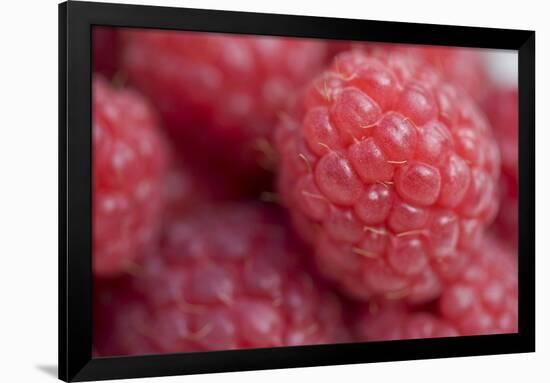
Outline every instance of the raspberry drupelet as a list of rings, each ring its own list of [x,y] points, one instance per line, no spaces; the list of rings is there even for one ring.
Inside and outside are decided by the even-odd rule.
[[[126,30],[121,33],[123,42],[122,67],[130,82],[147,95],[159,110],[167,129],[176,145],[194,151],[195,156],[203,155],[208,162],[219,159],[218,167],[240,167],[238,174],[243,178],[271,165],[273,160],[269,141],[280,110],[285,107],[294,91],[312,78],[322,67],[326,58],[326,48],[324,42],[304,39],[241,36],[204,33],[139,30]]]
[[[444,273],[442,295],[428,307],[416,307],[402,303],[387,303],[389,302],[363,304],[359,309],[354,319],[353,329],[358,340],[384,340],[441,337],[464,335],[480,335],[518,332],[518,276],[517,263],[508,247],[504,244],[491,238],[486,238],[478,249],[472,251],[463,267],[449,269]]]
[[[498,207],[497,186],[500,165],[498,148],[485,117],[470,98],[444,82],[429,67],[418,62],[411,56],[375,50],[371,52],[353,51],[338,54],[329,70],[315,79],[289,115],[282,118],[276,139],[279,162],[278,184],[282,199],[289,210],[296,228],[306,241],[315,246],[315,258],[322,272],[352,297],[364,299],[381,296],[389,299],[403,298],[411,302],[429,301],[441,292],[438,265],[446,262],[447,255],[476,246],[484,229],[493,219]]]
[[[97,294],[99,307],[96,311],[103,314],[95,323],[108,323],[110,337],[99,327],[95,349],[99,355],[114,355],[200,351],[344,342],[346,331],[342,319],[340,301],[310,273],[300,260],[302,248],[285,226],[279,211],[261,205],[242,203],[205,208],[174,223],[166,232],[163,244],[162,257],[148,257],[128,289],[122,305],[117,301],[116,288]]]
[[[94,273],[104,276],[114,275],[123,271],[152,246],[158,237],[162,207],[162,182],[166,165],[164,140],[159,129],[156,115],[147,102],[134,91],[126,89],[115,89],[101,77],[94,76],[93,81],[92,125],[93,157],[93,267]]]

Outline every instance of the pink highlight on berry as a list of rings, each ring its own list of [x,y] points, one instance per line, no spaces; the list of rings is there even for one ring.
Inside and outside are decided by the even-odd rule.
[[[392,179],[394,171],[394,165],[389,163],[384,154],[373,138],[366,138],[368,139],[352,144],[349,149],[349,157],[355,170],[361,178],[363,182],[369,183],[390,181]]]
[[[383,117],[373,130],[373,136],[377,141],[383,151],[389,159],[396,162],[409,160],[413,155],[416,149],[417,134],[417,130],[413,123],[408,119],[397,113],[393,112],[388,112]]]
[[[438,198],[441,185],[440,175],[438,169],[432,166],[422,163],[410,163],[400,168],[396,175],[396,179],[395,186],[400,196],[407,201],[422,206],[433,205]]]
[[[346,205],[352,205],[358,198],[362,190],[360,181],[348,160],[344,154],[334,151],[321,158],[315,169],[315,180],[320,190],[326,195],[328,199],[337,204]]]
[[[372,225],[379,224],[385,221],[391,209],[393,201],[393,192],[387,187],[380,184],[373,184],[365,190],[365,192],[355,205],[355,211],[359,218],[367,225]]]
[[[366,129],[378,119],[380,115],[380,110],[377,104],[364,93],[356,88],[344,88],[337,95],[330,112],[332,120],[338,129],[344,143],[347,144],[361,139],[367,135]]]

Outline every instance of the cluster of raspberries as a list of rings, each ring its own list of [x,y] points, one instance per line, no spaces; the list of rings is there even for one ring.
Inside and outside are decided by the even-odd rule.
[[[101,356],[184,352],[517,332],[517,89],[503,89],[491,83],[481,53],[463,49],[373,44],[331,43],[319,40],[95,27],[93,34],[93,206],[94,354]]]

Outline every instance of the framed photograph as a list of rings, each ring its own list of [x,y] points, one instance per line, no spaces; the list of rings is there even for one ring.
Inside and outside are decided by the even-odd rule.
[[[528,352],[535,351],[534,296],[535,31],[530,31],[68,1],[59,5],[59,379],[80,381]]]

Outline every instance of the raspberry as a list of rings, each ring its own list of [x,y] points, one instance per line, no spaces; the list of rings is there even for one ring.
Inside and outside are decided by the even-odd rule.
[[[374,304],[369,304],[362,308],[356,319],[355,331],[355,335],[358,341],[380,341],[410,339],[419,339],[456,336],[460,335],[457,329],[448,321],[429,311],[417,310],[412,309],[402,304],[388,304],[381,306]]]
[[[93,103],[92,107],[93,123],[92,131],[93,139],[93,268],[95,273],[102,275],[113,275],[130,266],[132,262],[151,246],[157,237],[162,203],[160,182],[164,176],[165,161],[164,154],[164,142],[158,130],[157,118],[148,104],[137,93],[125,89],[119,90],[112,88],[103,78],[94,76],[93,83]]]
[[[144,92],[158,108],[166,126],[175,143],[187,151],[193,150],[195,156],[201,156],[210,164],[216,157],[219,161],[212,168],[218,167],[231,168],[240,167],[238,174],[255,174],[260,167],[271,167],[272,151],[268,142],[279,112],[296,89],[307,82],[322,65],[325,58],[325,44],[318,41],[290,38],[252,37],[228,35],[141,30],[127,30],[122,33],[123,46],[122,65],[131,83]],[[189,129],[196,126],[202,129]]]
[[[476,49],[459,48],[453,47],[427,46],[407,46],[395,45],[400,49],[418,57],[425,62],[435,67],[444,78],[455,86],[460,87],[466,91],[472,97],[477,101],[483,100],[487,92],[487,85],[489,78],[482,54]]]
[[[493,227],[500,238],[508,242],[513,248],[517,248],[518,238],[518,221],[519,207],[518,205],[519,183],[517,178],[507,173],[503,172],[500,179],[500,201],[501,207],[499,210]]]
[[[131,287],[132,279],[126,276],[110,279],[94,278],[93,285],[93,340],[92,351],[94,356],[124,355],[124,350],[130,349],[143,354],[153,353],[153,349],[149,347],[143,337],[131,335],[128,331],[127,326],[146,329],[149,324],[145,320],[148,309],[142,296]],[[115,313],[120,314],[116,318]],[[116,343],[113,341],[117,338]]]
[[[498,207],[497,182],[500,167],[498,148],[485,117],[468,96],[441,81],[435,72],[406,55],[396,53],[351,51],[337,56],[332,67],[313,82],[295,107],[292,115],[282,119],[276,139],[280,162],[278,180],[281,196],[290,211],[297,231],[316,248],[315,256],[322,272],[340,284],[343,290],[354,297],[365,299],[375,296],[403,297],[416,302],[432,299],[440,293],[440,278],[436,267],[447,254],[476,246],[483,230],[492,220]]]
[[[506,238],[512,245],[517,246],[518,230],[518,187],[519,183],[518,176],[518,93],[517,88],[498,88],[491,91],[485,101],[484,110],[485,110],[493,128],[499,145],[502,158],[502,164],[500,184],[501,196],[501,206],[495,224],[495,226],[501,238]]]
[[[480,248],[473,251],[466,266],[445,275],[442,296],[428,307],[416,307],[401,303],[384,303],[380,304],[373,302],[361,305],[354,317],[354,333],[359,340],[385,340],[442,337],[462,335],[479,335],[517,332],[518,319],[517,314],[518,295],[517,286],[517,266],[510,252],[502,244],[488,238],[482,244]]]
[[[342,340],[345,333],[339,300],[309,274],[301,263],[299,255],[303,251],[284,227],[278,213],[258,205],[234,204],[203,209],[173,224],[167,231],[163,246],[163,257],[149,257],[134,280],[123,305],[108,297],[100,299],[98,312],[107,313],[107,319],[98,319],[97,324],[109,323],[111,328],[108,333],[99,329],[96,345],[97,352],[104,355],[179,352],[332,343]]]
[[[482,101],[485,97],[487,93],[487,85],[489,78],[483,56],[480,52],[474,49],[451,47],[430,46],[398,44],[386,44],[363,42],[336,42],[329,45],[329,51],[332,56],[350,49],[361,50],[367,52],[371,52],[379,50],[397,52],[400,54],[413,56],[415,60],[419,61],[425,65],[430,65],[443,78],[454,86],[459,88],[465,91],[477,101]]]
[[[115,28],[96,26],[92,30],[92,67],[94,72],[99,73],[109,78],[113,76],[117,69],[117,63],[118,41],[117,33]]]
[[[474,251],[469,264],[465,267],[461,273],[447,276],[447,282],[439,302],[439,311],[442,316],[452,322],[463,335],[470,335],[517,332],[518,314],[518,279],[517,260],[512,252],[503,243],[487,238],[482,244],[480,248]]]
[[[518,170],[518,92],[517,88],[498,88],[492,90],[486,99],[484,105],[484,109],[494,130],[500,148],[502,159],[502,170],[507,173],[513,175],[517,178]]]

